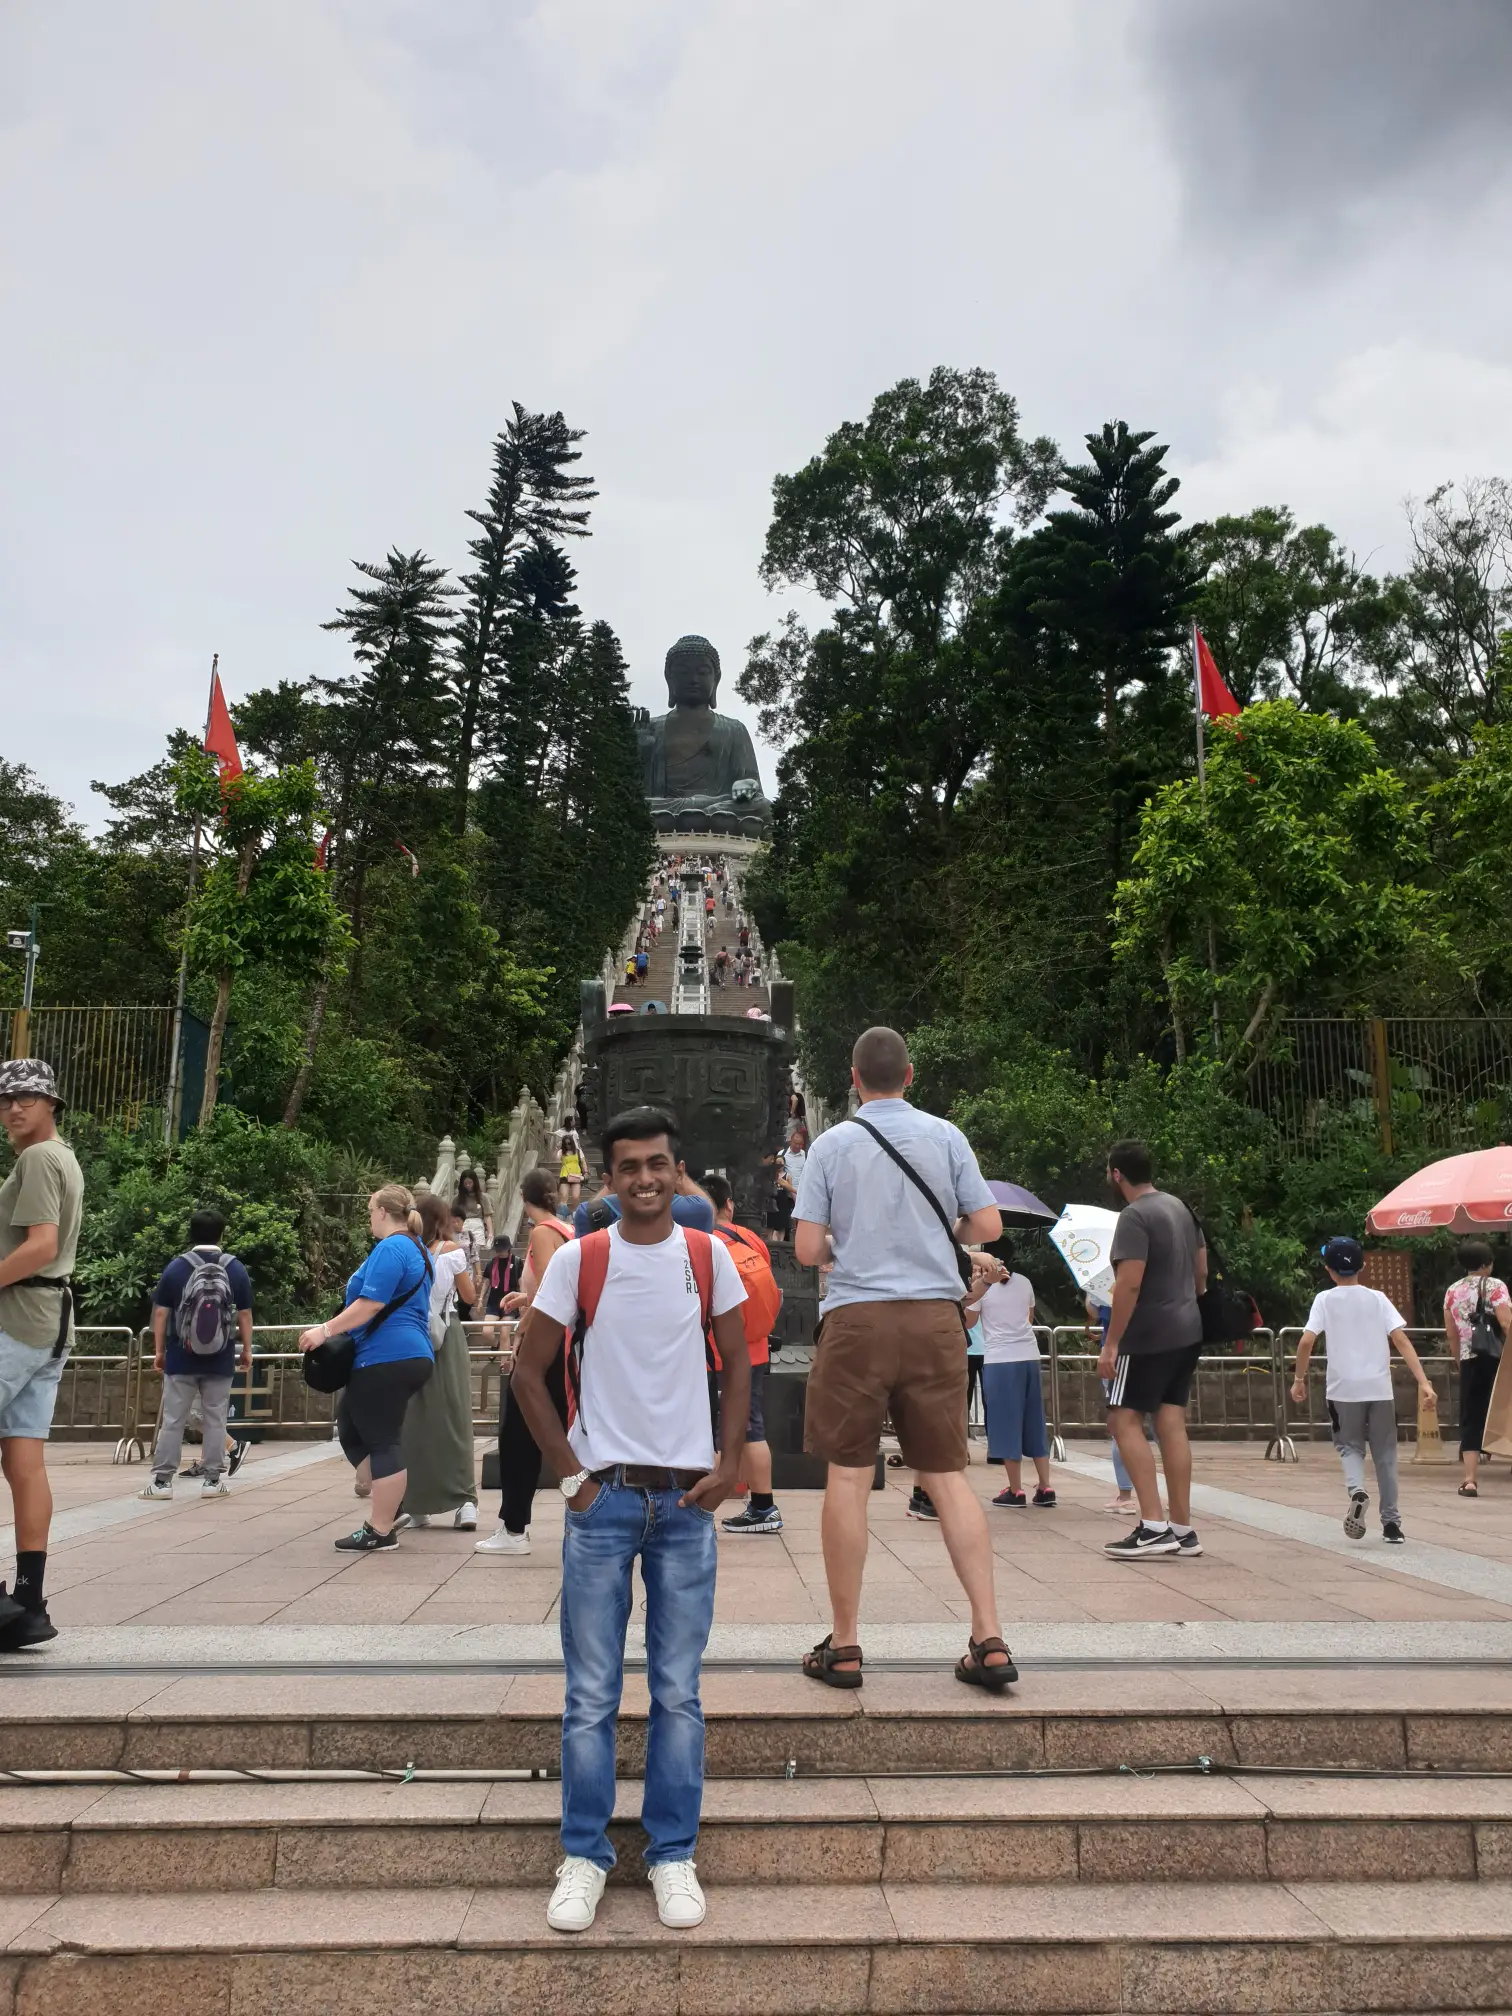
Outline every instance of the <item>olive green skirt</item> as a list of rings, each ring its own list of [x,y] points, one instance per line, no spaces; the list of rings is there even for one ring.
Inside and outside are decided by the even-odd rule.
[[[407,1473],[403,1510],[411,1515],[448,1513],[476,1499],[471,1377],[465,1334],[455,1312],[450,1316],[443,1341],[436,1351],[433,1376],[411,1400],[405,1416],[402,1441]]]

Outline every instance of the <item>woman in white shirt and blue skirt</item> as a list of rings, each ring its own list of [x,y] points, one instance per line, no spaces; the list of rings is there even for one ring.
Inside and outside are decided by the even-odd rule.
[[[1050,1484],[1048,1433],[1042,1393],[1040,1348],[1033,1327],[1034,1295],[1029,1278],[1013,1270],[1011,1246],[1001,1240],[991,1251],[996,1256],[990,1271],[980,1277],[963,1307],[967,1323],[979,1316],[983,1338],[981,1379],[988,1440],[988,1461],[1003,1463],[1007,1484],[992,1502],[1002,1508],[1019,1508],[1031,1503],[1022,1486],[1022,1462],[1027,1456],[1034,1464],[1038,1483],[1031,1502],[1038,1508],[1054,1507],[1057,1497]]]

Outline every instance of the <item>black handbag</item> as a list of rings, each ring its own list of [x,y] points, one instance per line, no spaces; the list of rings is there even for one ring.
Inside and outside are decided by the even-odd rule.
[[[1484,1278],[1480,1282],[1475,1309],[1471,1320],[1469,1344],[1472,1356],[1497,1361],[1502,1357],[1504,1339],[1499,1323],[1488,1313],[1486,1305],[1486,1282]]]
[[[849,1115],[850,1121],[863,1129],[904,1173],[922,1194],[939,1220],[950,1242],[963,1289],[969,1292],[973,1281],[972,1263],[969,1255],[956,1236],[954,1228],[934,1192],[913,1167],[879,1130],[858,1115]]]
[[[329,1395],[340,1392],[349,1382],[354,1366],[359,1334],[370,1334],[423,1287],[428,1289],[435,1276],[429,1255],[422,1250],[424,1273],[421,1282],[388,1301],[366,1325],[359,1326],[359,1330],[326,1340],[303,1355],[302,1376],[307,1387],[314,1392]]]
[[[1240,1342],[1252,1336],[1257,1326],[1254,1307],[1249,1295],[1228,1285],[1223,1261],[1213,1246],[1207,1243],[1210,1285],[1196,1298],[1202,1326],[1202,1343],[1207,1344],[1230,1344]]]

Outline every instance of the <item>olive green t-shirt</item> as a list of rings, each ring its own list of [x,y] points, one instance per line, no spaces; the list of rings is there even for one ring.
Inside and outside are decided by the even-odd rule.
[[[0,1190],[0,1260],[10,1256],[22,1242],[28,1229],[39,1224],[57,1224],[59,1239],[57,1257],[35,1272],[60,1278],[71,1273],[76,1256],[82,1210],[83,1176],[73,1152],[61,1138],[56,1137],[24,1147]],[[56,1344],[61,1311],[59,1291],[48,1288],[0,1287],[0,1329],[20,1343],[49,1350]]]

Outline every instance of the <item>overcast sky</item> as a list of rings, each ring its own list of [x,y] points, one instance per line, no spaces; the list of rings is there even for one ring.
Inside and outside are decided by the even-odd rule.
[[[120,778],[156,760],[169,727],[199,721],[212,650],[231,694],[333,666],[342,647],[317,627],[345,595],[350,560],[418,546],[455,567],[509,400],[566,413],[602,493],[579,559],[582,607],[620,632],[640,702],[664,706],[660,661],[677,634],[702,630],[721,648],[728,708],[747,639],[783,614],[756,579],[773,473],[795,469],[888,384],[941,363],[989,366],[1019,399],[1024,426],[1074,448],[1084,431],[1119,416],[1168,440],[1189,516],[1279,502],[1328,523],[1378,568],[1402,559],[1401,500],[1463,474],[1512,473],[1511,5],[1505,0],[248,0],[0,0],[0,754],[29,763],[94,822],[91,777]]]

